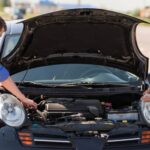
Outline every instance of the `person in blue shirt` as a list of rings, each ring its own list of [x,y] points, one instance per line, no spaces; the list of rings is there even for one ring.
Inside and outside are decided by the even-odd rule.
[[[37,104],[33,101],[35,100],[32,100],[26,97],[19,89],[11,78],[9,73],[7,69],[2,65],[0,63],[0,80],[1,86],[2,86],[10,92],[20,100],[25,107],[31,107],[36,109],[37,108]],[[7,27],[5,22],[3,18],[1,16],[0,19],[0,37],[1,37],[3,33],[7,30]]]

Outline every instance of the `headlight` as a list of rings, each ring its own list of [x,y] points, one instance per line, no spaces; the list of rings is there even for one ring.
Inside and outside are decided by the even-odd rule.
[[[10,126],[14,127],[18,127],[22,125],[23,125],[24,122],[26,117],[24,108],[22,104],[23,103],[20,103],[18,99],[12,95],[8,94],[1,94],[0,97],[0,119],[5,123]]]
[[[147,102],[141,101],[140,104],[141,113],[142,117],[146,124],[150,126],[150,102]]]

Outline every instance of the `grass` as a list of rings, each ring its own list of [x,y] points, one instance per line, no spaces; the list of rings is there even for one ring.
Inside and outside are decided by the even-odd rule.
[[[1,11],[0,12],[0,16],[6,20],[11,20],[11,16],[8,14]]]
[[[150,18],[144,18],[136,16],[130,13],[126,14],[129,15],[129,16],[137,18],[145,21],[149,23],[150,23]],[[150,26],[150,24],[142,24],[145,26]]]
[[[150,27],[150,19],[149,18],[138,18],[147,22],[148,22],[148,23],[144,23],[142,25],[144,25],[144,26],[149,26]],[[149,24],[148,24],[149,23]]]

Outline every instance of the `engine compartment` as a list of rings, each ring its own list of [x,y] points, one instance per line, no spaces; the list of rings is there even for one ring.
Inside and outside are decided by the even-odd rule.
[[[37,96],[30,95],[27,96],[37,102],[38,106],[36,110],[31,108],[27,108],[21,107],[17,105],[18,99],[9,94],[2,94],[1,97],[5,102],[6,99],[10,100],[6,108],[6,104],[3,105],[5,111],[5,115],[6,125],[9,125],[7,121],[11,121],[10,126],[12,126],[14,120],[15,122],[17,117],[19,121],[20,119],[18,115],[22,116],[23,108],[26,115],[26,120],[20,125],[15,125],[19,130],[28,131],[35,130],[35,135],[39,128],[42,130],[41,133],[46,130],[52,130],[54,133],[58,130],[62,132],[66,135],[70,137],[71,136],[80,136],[80,137],[84,136],[91,137],[114,138],[116,137],[127,138],[135,136],[136,138],[139,134],[139,131],[144,128],[144,130],[149,128],[142,119],[139,108],[140,94],[128,94],[117,94],[109,96],[93,97],[61,97],[55,96],[57,97],[52,97],[44,95],[35,95]],[[17,100],[13,102],[14,97]]]
[[[119,95],[121,96],[115,95],[113,96],[109,98],[110,97],[94,98],[96,99],[90,98],[57,98],[59,97],[53,98],[46,97],[42,95],[35,101],[39,101],[38,106],[38,110],[33,110],[27,109],[28,117],[32,122],[33,123],[35,122],[48,127],[56,127],[68,132],[93,132],[97,131],[100,132],[107,131],[111,131],[111,130],[119,127],[123,128],[126,127],[132,129],[132,128],[137,129],[137,128],[140,123],[140,117],[138,108],[139,98],[138,100],[139,95]]]

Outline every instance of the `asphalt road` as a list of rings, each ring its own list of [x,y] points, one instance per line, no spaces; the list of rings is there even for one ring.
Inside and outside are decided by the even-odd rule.
[[[149,58],[149,62],[150,60],[150,26],[139,26],[137,29],[137,33],[136,31],[137,35],[137,41],[139,48],[144,55]],[[149,63],[149,73],[150,71],[150,61]]]

